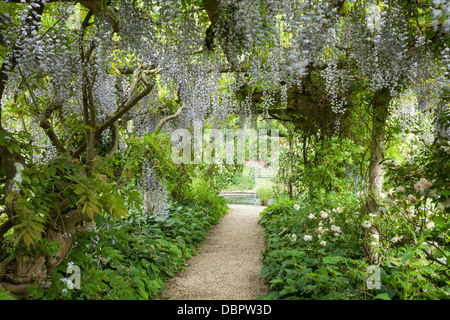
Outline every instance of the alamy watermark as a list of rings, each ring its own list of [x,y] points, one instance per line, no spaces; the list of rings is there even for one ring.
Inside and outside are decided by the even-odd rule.
[[[68,29],[80,29],[81,27],[81,10],[79,6],[73,5],[71,5],[67,7],[66,11],[69,15],[69,16],[66,22],[66,25]]]
[[[275,129],[270,129],[270,137],[267,129],[228,129],[224,130],[214,129],[203,129],[202,122],[194,122],[193,133],[186,129],[177,129],[172,132],[171,140],[173,144],[172,151],[172,161],[176,164],[244,164],[246,160],[261,161],[266,164],[270,164],[272,169],[277,169],[279,165],[279,132]]]
[[[366,272],[367,277],[366,282],[367,288],[371,290],[374,289],[381,289],[381,275],[379,266],[375,265],[371,265],[367,267]]]
[[[71,263],[69,263],[66,272],[68,274],[73,274],[68,278],[64,279],[66,284],[67,288],[71,290],[74,289],[80,289],[81,287],[81,274],[80,267]]]

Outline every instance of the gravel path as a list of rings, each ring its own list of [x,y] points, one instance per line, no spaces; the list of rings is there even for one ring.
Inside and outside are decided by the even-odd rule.
[[[261,266],[260,253],[264,248],[262,225],[257,224],[259,213],[266,207],[247,205],[235,205],[229,204],[230,211],[221,220],[219,224],[212,227],[208,236],[198,250],[198,254],[187,261],[189,265],[184,272],[168,280],[164,288],[168,296],[162,294],[159,299],[188,300],[250,300],[266,294],[267,286],[260,277]]]

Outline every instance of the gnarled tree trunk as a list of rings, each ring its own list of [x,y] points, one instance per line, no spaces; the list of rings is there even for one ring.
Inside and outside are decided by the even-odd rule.
[[[0,151],[1,165],[5,172],[6,178],[4,189],[5,199],[12,193],[14,195],[11,200],[6,205],[7,222],[0,225],[0,289],[7,289],[15,298],[24,298],[27,294],[27,288],[31,285],[35,284],[35,280],[39,283],[56,267],[60,264],[70,250],[75,233],[83,231],[86,227],[90,226],[90,219],[88,215],[83,213],[77,209],[71,209],[70,201],[61,199],[56,209],[49,213],[49,217],[48,221],[44,226],[45,232],[40,233],[40,238],[47,238],[49,242],[60,242],[59,251],[53,254],[49,254],[44,252],[34,252],[30,250],[25,250],[25,253],[19,253],[21,247],[25,247],[23,237],[15,248],[16,254],[12,260],[6,252],[6,243],[3,238],[4,234],[12,228],[17,228],[21,221],[17,218],[21,211],[17,206],[17,196],[20,192],[16,182],[20,183],[22,179],[22,171],[26,168],[26,164],[21,155],[16,152],[10,152],[6,146],[1,146]],[[20,229],[15,231],[20,233]]]
[[[385,127],[387,118],[389,111],[389,106],[390,100],[389,89],[385,88],[376,92],[373,101],[372,129],[370,151],[370,159],[368,171],[368,181],[365,208],[366,214],[371,214],[376,217],[381,215],[378,204],[382,189],[383,169],[382,162],[384,158],[385,138]],[[368,254],[371,263],[376,263],[378,260],[378,255],[375,246],[379,242],[380,232],[379,226],[376,222],[372,226],[366,229],[365,234],[365,248]]]

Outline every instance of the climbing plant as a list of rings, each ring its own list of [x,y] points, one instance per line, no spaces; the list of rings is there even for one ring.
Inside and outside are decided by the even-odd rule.
[[[195,0],[81,1],[76,3],[54,0],[28,1],[10,0],[0,2],[0,147],[3,214],[0,227],[0,289],[6,289],[17,297],[25,297],[29,285],[42,282],[70,253],[75,235],[92,226],[97,216],[106,215],[121,218],[127,215],[136,202],[130,200],[130,185],[138,184],[148,212],[167,218],[170,195],[181,201],[189,192],[191,177],[197,173],[213,175],[219,171],[218,167],[208,166],[198,171],[171,163],[166,149],[169,145],[166,133],[178,128],[192,130],[195,123],[220,127],[230,114],[246,112],[293,122],[302,135],[304,149],[308,144],[319,148],[335,137],[355,137],[359,129],[367,139],[356,144],[366,146],[367,171],[362,174],[365,181],[365,214],[380,217],[379,198],[383,190],[383,162],[388,138],[387,124],[392,112],[392,102],[409,89],[416,95],[423,109],[448,104],[449,66],[449,5],[441,1],[363,0],[243,1]],[[323,159],[315,159],[315,172],[325,174],[322,188],[343,188],[330,173],[340,176],[342,167],[328,167]],[[375,245],[384,235],[376,224],[366,230],[366,249],[373,262],[377,260]],[[350,131],[350,118],[367,120],[365,127]],[[350,162],[335,151],[333,162]],[[215,188],[220,184],[212,178],[208,183]]]

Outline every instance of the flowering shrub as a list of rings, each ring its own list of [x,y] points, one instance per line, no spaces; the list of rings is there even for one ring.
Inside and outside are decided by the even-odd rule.
[[[404,241],[411,243],[413,239],[417,242],[419,238],[436,237],[437,231],[441,232],[439,236],[444,240],[448,237],[448,221],[450,210],[450,180],[449,143],[448,138],[444,137],[431,138],[431,134],[425,132],[422,136],[425,142],[418,151],[415,156],[400,164],[393,161],[386,162],[388,186],[390,190],[383,200],[384,204],[382,208],[390,216],[391,220],[389,231],[396,227],[398,232],[403,233]],[[403,225],[402,231],[396,226]]]
[[[364,293],[364,264],[360,259],[363,254],[361,250],[360,234],[350,233],[351,227],[360,218],[353,214],[355,208],[348,208],[340,207],[319,209],[312,204],[304,200],[300,203],[282,199],[278,199],[261,213],[260,223],[265,227],[265,241],[267,246],[263,254],[264,267],[261,274],[269,281],[270,290],[264,299],[359,299]]]
[[[423,198],[413,204],[405,197],[400,197],[395,193],[387,195],[381,202],[383,214],[379,217],[372,214],[361,214],[361,205],[356,201],[343,197],[340,206],[337,195],[329,195],[328,200],[321,204],[313,203],[305,199],[297,202],[281,199],[270,205],[262,212],[260,222],[265,228],[265,236],[266,248],[263,254],[264,265],[262,274],[269,283],[270,289],[264,299],[448,299],[450,292],[447,258],[448,254],[448,221],[441,218],[444,212],[436,211],[427,219],[423,209],[419,208]],[[367,264],[363,247],[364,235],[361,226],[367,228],[377,223],[383,231],[379,243],[373,243],[379,251],[380,257],[379,265],[381,286],[374,289],[367,286]],[[412,184],[407,190],[416,192]],[[398,200],[396,206],[391,206],[394,199]],[[402,212],[402,208],[409,210],[410,214]]]
[[[376,220],[382,231],[378,251],[381,256],[381,263],[384,269],[385,289],[391,298],[410,299],[447,299],[450,295],[450,266],[448,260],[450,249],[449,217],[450,211],[450,177],[449,144],[448,138],[427,133],[414,132],[416,137],[420,137],[414,152],[401,162],[394,159],[385,161],[386,175],[386,194],[382,194],[380,201],[381,216]],[[367,216],[364,227],[374,222],[371,216]]]

